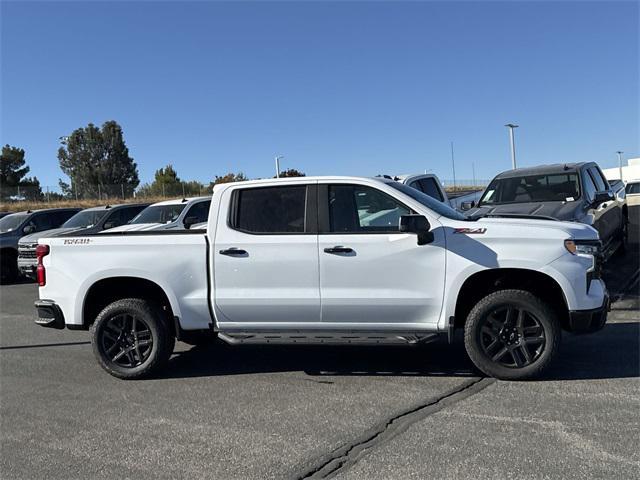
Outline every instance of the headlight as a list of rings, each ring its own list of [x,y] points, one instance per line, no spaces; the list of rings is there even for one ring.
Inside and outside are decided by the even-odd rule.
[[[564,242],[565,247],[570,253],[575,254],[581,254],[588,255],[597,256],[599,252],[601,243],[597,240],[577,240],[569,239]]]

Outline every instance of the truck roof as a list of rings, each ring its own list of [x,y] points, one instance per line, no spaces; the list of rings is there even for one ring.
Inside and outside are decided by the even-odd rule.
[[[505,171],[495,176],[496,179],[535,175],[539,175],[570,172],[574,172],[585,166],[596,164],[593,162],[579,162],[577,163],[562,163],[542,165],[533,167],[519,168]]]
[[[108,209],[112,209],[120,207],[130,207],[143,206],[147,206],[150,204],[148,203],[140,202],[142,203],[128,203],[108,205],[104,205],[95,207],[89,207],[85,209],[82,210],[85,211],[96,211]]]
[[[346,176],[307,176],[303,177],[286,177],[250,180],[239,182],[234,182],[219,184],[215,186],[246,185],[272,184],[275,182],[290,183],[308,181],[338,181],[351,180],[356,181],[369,180],[378,181],[382,183],[389,183],[394,181],[383,177]]]
[[[174,199],[158,202],[152,204],[152,206],[165,205],[174,205],[186,203],[193,201],[200,200],[206,200],[212,198],[209,196],[204,196],[202,197],[189,197],[178,199]]]
[[[30,214],[43,212],[66,211],[72,210],[73,211],[79,211],[83,209],[79,207],[61,207],[59,208],[52,208],[36,209],[11,212],[8,214]]]

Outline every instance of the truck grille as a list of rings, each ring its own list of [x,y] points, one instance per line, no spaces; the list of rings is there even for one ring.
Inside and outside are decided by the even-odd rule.
[[[36,248],[38,244],[34,243],[30,244],[19,245],[18,250],[18,257],[24,259],[36,259]]]

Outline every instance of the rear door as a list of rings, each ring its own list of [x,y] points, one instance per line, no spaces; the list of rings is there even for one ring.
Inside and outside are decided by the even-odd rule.
[[[214,248],[212,253],[214,261],[214,299],[216,318],[219,326],[240,327],[261,324],[281,325],[320,322],[320,308],[317,221],[317,196],[315,183],[295,183],[273,186],[257,186],[227,189],[222,195],[215,234]]]
[[[418,246],[416,236],[399,232],[399,216],[413,213],[411,208],[384,192],[371,186],[352,184],[319,184],[319,239],[321,310],[323,323],[354,324],[372,327],[384,325],[400,328],[418,323],[437,324],[443,300],[445,258],[444,233],[434,225],[435,241],[427,245]]]

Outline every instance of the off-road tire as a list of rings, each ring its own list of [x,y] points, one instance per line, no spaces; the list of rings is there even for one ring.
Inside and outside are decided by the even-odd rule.
[[[148,377],[162,370],[166,365],[173,351],[175,344],[175,338],[161,309],[148,300],[136,298],[119,299],[108,305],[99,313],[90,329],[92,347],[95,356],[102,368],[115,377],[123,379],[138,379]],[[123,315],[135,317],[143,322],[148,328],[152,342],[149,354],[140,365],[128,367],[120,365],[112,360],[105,351],[103,338],[107,324],[115,318]]]
[[[505,380],[523,380],[540,376],[545,369],[549,366],[559,349],[561,338],[561,326],[556,314],[546,303],[529,292],[521,290],[501,290],[490,294],[480,300],[473,308],[467,318],[465,325],[464,339],[466,351],[476,367],[486,375]],[[543,331],[544,339],[540,350],[529,364],[520,367],[516,366],[505,366],[498,361],[494,361],[484,350],[482,334],[485,344],[489,342],[483,328],[488,326],[493,333],[494,324],[490,323],[492,316],[504,309],[513,308],[517,315],[522,309],[527,312],[528,321],[537,322],[539,330]],[[517,346],[501,344],[497,344],[497,348],[514,348],[521,348],[523,340],[517,340]],[[520,349],[517,353],[519,358],[523,358]],[[507,353],[515,362],[515,357],[511,353]],[[499,342],[501,336],[497,334],[496,338]],[[524,348],[529,348],[525,343]]]

